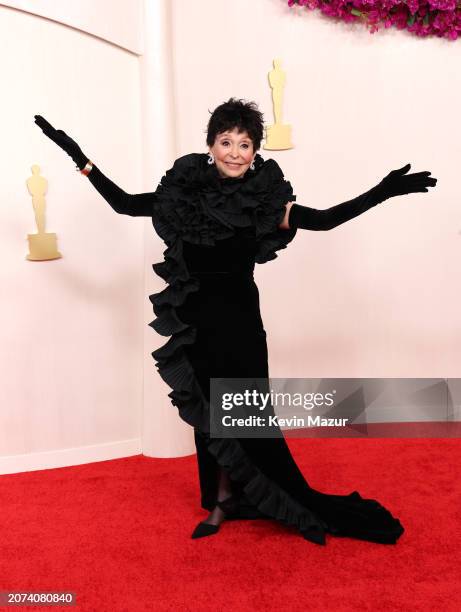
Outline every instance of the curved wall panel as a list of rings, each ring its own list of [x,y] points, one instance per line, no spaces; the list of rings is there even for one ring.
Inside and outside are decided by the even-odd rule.
[[[139,55],[143,53],[143,37],[142,32],[143,8],[144,4],[142,0],[97,0],[80,0],[76,2],[49,0],[13,0],[9,2],[1,2],[0,5],[17,9],[58,22],[103,39]]]

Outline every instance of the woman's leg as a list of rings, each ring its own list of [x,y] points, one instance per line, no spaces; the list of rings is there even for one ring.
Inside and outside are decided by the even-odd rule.
[[[194,431],[195,443],[197,454],[197,464],[200,488],[201,504],[202,508],[210,511],[214,509],[216,502],[218,489],[219,475],[219,466],[214,457],[208,452],[205,438],[196,428]]]
[[[224,512],[216,505],[216,501],[222,501],[230,496],[234,493],[229,476],[226,471],[217,464],[216,460],[207,450],[205,440],[198,430],[195,430],[195,441],[197,452],[198,468],[201,493],[201,506],[211,511],[205,522],[217,525],[221,523],[224,517]]]
[[[218,484],[217,501],[222,501],[231,496],[232,494],[231,482],[227,474],[224,469],[220,467],[219,470],[219,477]],[[219,525],[225,518],[225,514],[223,510],[217,505],[203,522],[215,525]]]

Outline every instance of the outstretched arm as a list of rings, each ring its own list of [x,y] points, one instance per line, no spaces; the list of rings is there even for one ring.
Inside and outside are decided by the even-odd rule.
[[[96,165],[92,164],[92,168],[88,175],[88,179],[105,200],[108,202],[115,212],[135,217],[143,216],[148,217],[152,217],[154,213],[154,204],[156,196],[154,192],[135,194],[128,194],[102,173]]]
[[[285,216],[279,227],[284,229],[295,228],[314,230],[329,230],[349,220],[354,218],[376,205],[391,197],[418,192],[428,192],[428,187],[436,185],[437,179],[428,175],[432,174],[428,171],[405,175],[412,165],[408,164],[402,168],[391,172],[377,185],[360,196],[327,209],[321,210],[303,206],[293,202],[287,204]]]
[[[65,151],[73,160],[81,171],[86,167],[84,172],[90,181],[97,190],[117,213],[133,216],[143,216],[152,217],[155,199],[155,193],[128,194],[119,187],[101,172],[89,159],[82,151],[78,144],[63,131],[55,129],[45,118],[40,115],[35,115],[35,122],[47,136]]]

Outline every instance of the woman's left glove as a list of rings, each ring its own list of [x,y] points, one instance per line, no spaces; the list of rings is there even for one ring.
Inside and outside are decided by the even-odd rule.
[[[34,115],[35,123],[41,128],[45,135],[46,135],[65,151],[74,161],[80,170],[84,168],[89,158],[84,154],[78,144],[63,131],[59,129],[57,131],[42,115]]]
[[[406,174],[411,167],[410,162],[403,167],[392,171],[377,185],[377,189],[385,199],[396,196],[419,192],[428,192],[428,187],[433,187],[437,184],[437,179],[430,176],[431,172],[426,171],[410,174]]]
[[[390,172],[379,184],[357,197],[327,209],[320,210],[293,203],[290,209],[288,221],[290,229],[294,227],[311,230],[329,230],[361,214],[387,199],[395,196],[418,192],[427,192],[428,188],[436,185],[437,179],[429,176],[430,172],[426,171],[410,174],[406,174],[412,165],[408,164],[402,168]]]

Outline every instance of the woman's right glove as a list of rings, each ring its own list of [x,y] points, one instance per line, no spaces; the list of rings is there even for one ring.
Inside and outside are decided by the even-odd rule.
[[[117,213],[129,215],[135,217],[139,216],[152,217],[154,213],[154,206],[156,202],[156,196],[155,192],[149,193],[131,194],[127,193],[102,173],[96,165],[92,164],[91,170],[87,175],[89,181]],[[39,115],[35,115],[35,121],[46,135],[65,151],[74,161],[80,170],[84,168],[89,158],[82,151],[77,143],[62,130],[57,130],[43,117]]]
[[[42,130],[45,135],[46,135],[65,151],[73,160],[81,171],[84,167],[89,159],[82,151],[77,143],[62,130],[56,130],[42,115],[35,115],[35,122]]]

